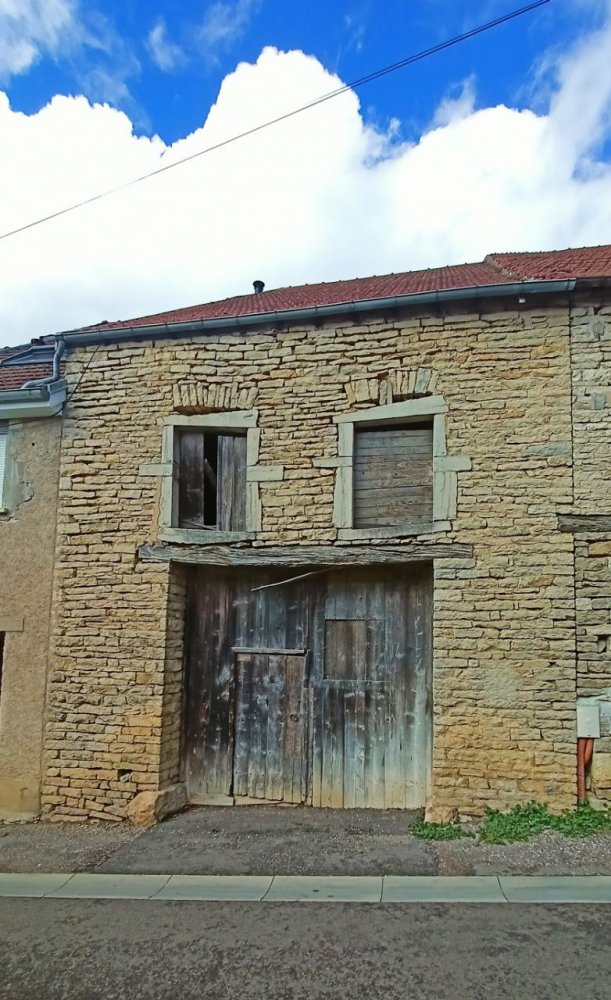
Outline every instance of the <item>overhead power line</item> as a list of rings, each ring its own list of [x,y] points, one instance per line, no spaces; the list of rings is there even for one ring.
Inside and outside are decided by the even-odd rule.
[[[5,239],[81,208],[140,183],[190,161],[257,133],[268,127],[289,119],[349,91],[355,90],[386,75],[390,74],[517,18],[549,3],[552,0],[538,0],[472,29],[373,72],[324,95],[308,103],[196,152],[130,180],[51,213],[10,231],[0,234],[0,240]]]

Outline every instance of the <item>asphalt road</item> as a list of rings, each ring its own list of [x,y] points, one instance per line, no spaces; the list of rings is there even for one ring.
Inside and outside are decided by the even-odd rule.
[[[605,1000],[609,995],[611,944],[611,906],[476,905],[270,904],[0,899],[0,999],[15,1000],[187,1000],[192,998],[290,1000],[321,998],[381,1000],[525,1000]]]

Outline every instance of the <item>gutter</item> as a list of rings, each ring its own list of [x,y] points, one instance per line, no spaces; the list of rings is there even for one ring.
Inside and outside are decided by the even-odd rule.
[[[309,321],[353,313],[414,307],[474,299],[486,299],[502,297],[566,293],[575,290],[576,279],[517,282],[453,289],[449,289],[374,299],[356,300],[331,305],[244,315],[170,323],[129,326],[116,329],[101,329],[93,331],[74,331],[58,335],[68,345],[108,344],[126,341],[172,339],[215,331],[245,329],[262,325]],[[44,342],[51,342],[59,337],[42,337]]]
[[[27,390],[39,387],[50,385],[60,380],[60,362],[66,346],[63,338],[59,337],[56,341],[55,351],[52,364],[52,376],[26,382],[20,389]]]
[[[43,418],[54,416],[63,406],[66,400],[67,392],[67,382],[60,377],[60,370],[61,358],[65,349],[65,342],[61,337],[56,340],[56,346],[53,360],[51,376],[26,382],[20,389],[0,391],[0,420]]]
[[[63,380],[58,380],[54,382],[38,386],[33,383],[25,384],[33,387],[27,387],[16,390],[0,391],[0,420],[42,419],[54,416],[62,407],[65,402],[67,394],[67,382]]]

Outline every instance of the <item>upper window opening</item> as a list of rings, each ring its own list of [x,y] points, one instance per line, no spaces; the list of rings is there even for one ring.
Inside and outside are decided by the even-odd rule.
[[[353,515],[355,528],[400,526],[406,524],[426,524],[433,520],[433,419],[424,421],[381,427],[355,427],[353,477]]]
[[[180,429],[178,433],[178,509],[177,526],[181,528],[220,531],[244,531],[246,522],[246,435],[222,433],[197,429]]]

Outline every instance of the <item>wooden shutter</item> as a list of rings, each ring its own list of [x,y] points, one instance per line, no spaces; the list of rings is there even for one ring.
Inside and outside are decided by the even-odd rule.
[[[219,435],[218,440],[217,487],[217,525],[219,531],[244,531],[246,522],[246,436],[228,435]]]
[[[206,487],[204,470],[205,456],[205,436],[203,432],[195,430],[185,430],[180,433],[179,440],[180,444],[179,457],[179,507],[178,526],[182,528],[202,528],[206,527],[205,512],[205,495]],[[208,488],[216,490],[214,481],[209,481]]]
[[[4,504],[4,489],[6,466],[6,460],[8,437],[8,424],[0,424],[0,510]]]
[[[396,427],[356,430],[354,445],[354,528],[398,526],[409,524],[424,524],[432,521],[433,505],[432,443],[432,425],[412,425],[401,428]]]
[[[184,430],[180,435],[178,501],[179,507],[178,526],[182,528],[207,529],[221,531],[239,531],[245,529],[246,513],[246,435],[226,435],[198,430]]]

